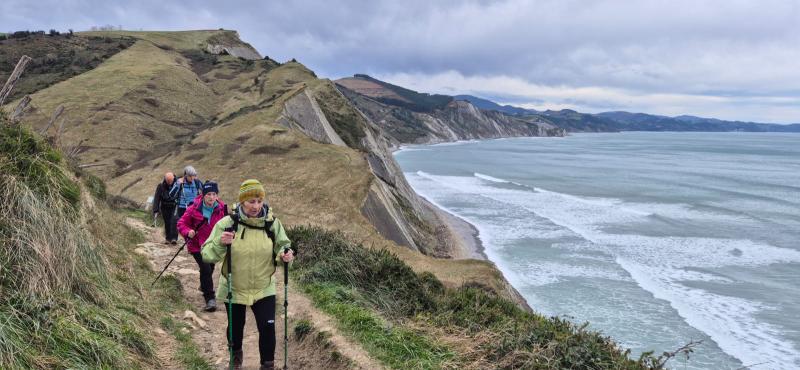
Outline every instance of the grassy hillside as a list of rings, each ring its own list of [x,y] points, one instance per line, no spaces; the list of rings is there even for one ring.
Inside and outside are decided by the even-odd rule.
[[[22,97],[95,68],[109,58],[132,45],[134,41],[132,37],[118,36],[71,36],[66,34],[55,36],[34,34],[23,38],[0,40],[0,81],[5,81],[11,73],[22,55],[27,55],[32,58],[25,72],[25,76],[16,87],[9,99],[14,100]]]
[[[410,362],[413,368],[493,367],[515,368],[570,364],[577,368],[613,364],[619,368],[638,368],[645,363],[628,360],[611,341],[562,321],[546,319],[520,309],[508,299],[515,297],[499,271],[487,261],[436,259],[385,239],[361,211],[368,194],[379,180],[371,169],[370,155],[363,144],[369,135],[380,137],[328,80],[322,80],[298,62],[280,64],[270,60],[251,61],[203,52],[208,41],[236,43],[230,31],[152,32],[113,31],[81,34],[88,37],[131,37],[137,41],[94,68],[37,92],[22,122],[26,127],[41,128],[57,106],[64,104],[67,121],[61,143],[80,146],[75,161],[86,166],[105,183],[108,195],[142,205],[166,171],[180,172],[186,164],[195,165],[202,179],[219,181],[222,199],[231,204],[236,199],[238,186],[244,178],[260,178],[267,190],[267,200],[283,223],[298,227],[292,235],[307,253],[299,265],[303,288],[322,310],[335,317],[341,331],[366,347],[375,358],[394,368]],[[109,209],[80,190],[81,202],[75,202],[75,189],[89,189],[89,185],[63,186],[64,209],[71,207],[100,217],[84,217],[87,226],[74,232],[103,245],[89,244],[89,251],[112,261],[88,272],[69,275],[100,280],[59,288],[66,305],[99,307],[137,328],[159,321],[159,313],[172,308],[159,306],[166,297],[140,289],[144,263],[126,252],[131,242],[119,239],[104,225],[120,223]],[[285,114],[286,102],[308,94],[346,146],[323,144],[278,123]],[[152,351],[125,347],[125,341],[116,341],[125,363],[109,363],[108,367],[152,367]],[[106,301],[75,304],[81,286],[93,286]],[[63,366],[88,367],[80,364],[107,364],[82,358]],[[48,179],[78,184],[72,174]],[[35,353],[52,353],[51,348],[39,346]],[[176,331],[165,319],[162,326],[168,331]],[[386,282],[387,286],[365,284],[369,281]],[[53,159],[59,168],[66,168],[60,159]],[[115,274],[128,273],[127,282]],[[414,213],[413,209],[404,206],[403,213]],[[71,346],[62,353],[80,350]],[[440,104],[434,99],[423,104]]]
[[[4,118],[0,116],[0,192],[5,200],[0,207],[0,343],[0,368],[152,368],[164,366],[156,356],[157,347],[151,332],[143,328],[153,328],[153,324],[169,318],[169,313],[184,306],[181,293],[173,278],[164,279],[158,290],[147,290],[152,274],[146,261],[130,252],[143,236],[126,226],[121,216],[105,205],[105,187],[98,178],[70,168],[58,152],[23,128],[6,126]],[[176,356],[187,364],[205,365],[189,342]]]

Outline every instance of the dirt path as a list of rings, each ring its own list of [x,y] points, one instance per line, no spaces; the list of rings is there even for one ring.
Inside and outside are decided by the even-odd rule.
[[[385,368],[369,357],[366,351],[359,345],[337,333],[333,319],[315,308],[307,297],[301,294],[290,284],[289,291],[289,367],[293,369],[380,369]],[[221,369],[227,368],[228,360],[226,336],[227,318],[224,306],[221,301],[216,312],[211,313],[201,310],[205,303],[199,288],[199,270],[193,258],[185,251],[178,255],[165,274],[173,274],[179,279],[183,287],[184,296],[193,308],[193,315],[182,312],[173,314],[174,319],[188,323],[193,327],[192,336],[201,354],[212,364]],[[145,233],[147,242],[137,245],[136,252],[147,256],[156,272],[162,269],[177,250],[177,246],[163,244],[163,229],[148,227],[139,220],[129,218],[127,223]],[[252,312],[248,310],[243,345],[245,369],[259,369],[258,333]],[[277,345],[275,353],[275,368],[283,368],[283,283],[278,270],[279,277],[276,316],[276,333]],[[308,319],[313,323],[315,331],[303,340],[297,341],[293,333],[294,323],[301,319]],[[318,332],[328,332],[327,339],[319,340]],[[214,271],[215,287],[218,283],[219,268]],[[160,330],[154,329],[157,337],[161,335]],[[169,352],[175,349],[164,348]]]

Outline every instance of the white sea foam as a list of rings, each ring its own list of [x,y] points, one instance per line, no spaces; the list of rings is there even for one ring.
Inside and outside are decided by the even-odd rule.
[[[603,253],[614,257],[617,263],[627,271],[637,284],[658,298],[667,301],[688,324],[706,333],[727,353],[747,364],[769,361],[769,369],[794,368],[800,364],[800,355],[791,343],[783,338],[779,329],[758,320],[757,315],[772,308],[755,301],[738,297],[724,296],[684,285],[682,281],[730,283],[726,278],[685,268],[715,268],[727,266],[751,267],[790,262],[800,262],[800,251],[777,247],[750,240],[694,237],[654,236],[609,233],[604,231],[608,226],[646,223],[650,215],[656,214],[670,218],[731,220],[734,216],[697,211],[681,205],[629,204],[617,199],[583,197],[536,188],[529,190],[499,187],[491,183],[506,183],[510,181],[476,173],[472,177],[434,175],[418,171],[412,184],[420,193],[433,192],[432,199],[465,196],[484,207],[483,211],[496,216],[506,211],[508,217],[498,224],[491,224],[480,218],[467,220],[478,227],[490,258],[498,263],[497,255],[491,252],[502,250],[502,246],[516,239],[544,234],[561,237],[580,237],[584,243],[562,243],[552,245],[578,252]],[[514,276],[512,284],[547,285],[571,277],[600,278],[620,280],[626,277],[596,266],[582,266],[559,263],[530,264],[523,276]],[[506,274],[510,266],[499,264]],[[476,211],[464,208],[460,213]]]
[[[722,350],[736,357],[746,365],[761,364],[758,368],[769,369],[796,369],[800,362],[800,355],[792,344],[781,337],[781,330],[772,325],[757,320],[757,314],[771,308],[750,300],[711,293],[705,290],[686,287],[673,279],[673,274],[681,275],[685,273],[668,268],[660,268],[641,264],[621,258],[616,261],[628,271],[641,287],[653,294],[655,298],[666,300],[690,325],[706,333],[719,345]]]
[[[582,278],[603,279],[622,281],[631,281],[630,277],[619,271],[609,268],[593,266],[553,262],[533,262],[526,265],[524,275],[526,283],[530,285],[539,286],[556,283],[568,278],[578,277]]]
[[[479,140],[475,140],[474,139],[470,140],[460,140],[452,142],[446,142],[429,145],[431,146],[438,147],[453,146],[457,146],[479,142]]]
[[[481,179],[493,182],[500,183],[511,183],[510,181],[502,179],[479,173],[474,173],[474,176]]]

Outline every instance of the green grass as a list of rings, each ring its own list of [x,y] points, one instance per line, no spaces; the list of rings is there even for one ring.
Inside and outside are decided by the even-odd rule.
[[[93,31],[76,33],[77,35],[84,36],[107,37],[131,37],[148,41],[161,48],[167,50],[173,50],[204,49],[207,42],[211,36],[220,35],[226,38],[230,38],[229,34],[233,34],[235,31],[206,30],[188,31],[123,31]]]
[[[488,287],[475,283],[455,288],[446,287],[430,272],[417,274],[399,258],[384,250],[368,249],[350,242],[341,234],[318,228],[303,226],[290,229],[289,236],[299,251],[295,265],[297,281],[319,307],[337,319],[342,329],[357,340],[373,355],[391,367],[402,367],[404,362],[413,361],[421,368],[460,367],[491,367],[503,369],[601,368],[626,369],[662,369],[665,359],[644,355],[638,359],[629,359],[629,351],[621,350],[611,338],[586,329],[589,324],[576,324],[564,319],[544,316],[523,310],[511,301],[501,297]],[[446,348],[437,339],[470,339],[467,346]]]
[[[88,172],[82,170],[76,173],[76,175],[82,178],[85,186],[92,196],[97,199],[105,201],[107,198],[107,189],[105,183],[98,177]]]
[[[213,366],[205,359],[201,356],[197,347],[193,341],[187,324],[181,322],[177,322],[170,317],[166,317],[161,320],[161,327],[165,330],[173,335],[179,343],[179,347],[176,353],[177,358],[186,369],[212,370]]]
[[[65,164],[60,153],[42,140],[29,131],[18,126],[10,126],[0,123],[0,173],[12,176],[23,183],[37,193],[56,192],[72,206],[76,206],[80,198],[80,189],[78,185],[68,178],[63,168]]]
[[[316,306],[337,319],[340,330],[359,341],[370,354],[390,367],[398,369],[423,369],[440,368],[448,361],[454,357],[454,353],[449,349],[424,335],[386,321],[371,310],[353,302],[360,299],[355,297],[356,292],[337,284],[309,284],[304,286],[304,290],[313,300]]]
[[[62,161],[59,153],[24,129],[7,127],[0,116],[0,194],[6,201],[0,204],[0,211],[5,217],[0,220],[0,296],[0,369],[37,368],[118,368],[133,369],[162,367],[155,357],[156,346],[146,328],[147,324],[186,306],[180,284],[175,278],[164,278],[150,291],[149,284],[154,275],[145,257],[133,254],[133,246],[145,239],[139,232],[126,226],[122,215],[109,208],[101,198],[103,186],[98,179],[72,170]],[[188,348],[184,355],[188,363],[196,364]],[[75,191],[63,192],[60,187],[69,187]],[[85,194],[79,186],[89,189]]]
[[[146,225],[152,225],[153,221],[153,213],[151,212],[140,209],[124,208],[118,210],[119,212],[127,217],[129,217],[140,220]]]

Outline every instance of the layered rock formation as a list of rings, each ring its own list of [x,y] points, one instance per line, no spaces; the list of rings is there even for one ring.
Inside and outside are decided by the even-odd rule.
[[[365,76],[337,80],[337,85],[341,92],[370,120],[383,130],[389,139],[392,147],[396,147],[402,144],[426,144],[462,140],[533,136],[565,136],[566,131],[542,119],[534,118],[524,119],[496,111],[479,109],[469,102],[453,99],[432,109],[428,105],[420,107],[414,105],[413,96],[407,90],[405,98],[391,91],[395,86],[387,84],[382,85],[378,81]],[[426,99],[429,95],[412,92]]]

